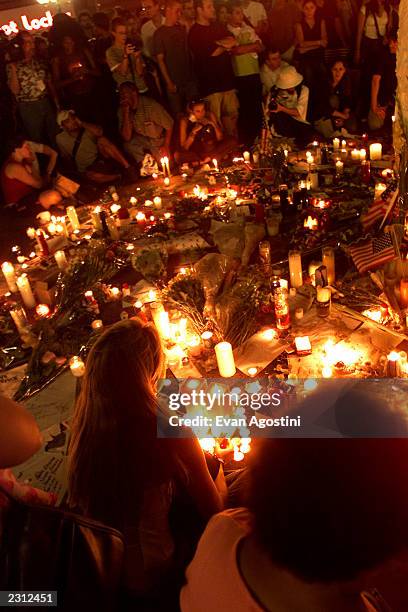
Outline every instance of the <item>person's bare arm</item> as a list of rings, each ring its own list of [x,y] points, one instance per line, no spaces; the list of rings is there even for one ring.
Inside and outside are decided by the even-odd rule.
[[[182,438],[174,440],[175,450],[186,467],[189,475],[188,489],[195,503],[198,510],[204,519],[208,519],[214,514],[223,510],[223,502],[219,491],[208,470],[204,454],[197,439]],[[220,488],[224,490],[224,486],[222,483],[222,477],[220,474]]]
[[[11,63],[10,65],[9,63],[8,81],[8,85],[10,89],[14,95],[18,95],[20,92],[20,86],[17,75],[17,70],[16,65],[15,63]]]
[[[15,163],[11,163],[6,166],[5,172],[7,177],[16,179],[27,185],[39,190],[43,185],[43,182],[41,178],[29,172],[25,167],[20,164]]]
[[[197,124],[192,130],[188,136],[187,133],[187,121],[184,117],[180,121],[180,142],[182,149],[188,151],[191,147],[194,141],[196,134],[201,130],[201,124]]]
[[[224,135],[223,132],[222,128],[217,119],[215,115],[211,110],[209,114],[210,120],[215,130],[217,142],[222,140]]]
[[[133,127],[131,117],[130,107],[127,105],[122,105],[121,109],[122,111],[122,123],[120,129],[121,136],[124,142],[128,142],[131,140],[133,132]]]
[[[43,149],[42,153],[48,156],[49,158],[48,164],[47,166],[46,173],[49,177],[51,175],[55,167],[57,161],[58,155],[58,153],[53,149],[47,145],[43,145]]]
[[[371,89],[371,108],[372,112],[379,116],[380,118],[384,119],[385,115],[385,109],[378,105],[378,96],[380,87],[381,79],[381,75],[374,74],[372,78]]]
[[[42,442],[42,437],[37,424],[33,416],[22,406],[3,396],[0,396],[0,468],[6,468],[21,464],[28,459],[41,448]]]
[[[248,53],[261,53],[262,49],[262,44],[258,41],[255,42],[242,45],[238,45],[231,50],[231,54],[236,55],[240,55]]]
[[[361,58],[361,47],[362,39],[365,23],[366,18],[365,14],[359,12],[358,20],[356,42],[354,58],[354,62],[359,65]]]
[[[165,61],[165,57],[163,53],[156,54],[157,61],[168,91],[171,93],[175,93],[177,89],[170,76],[168,72],[167,66]]]
[[[232,36],[228,36],[223,39],[216,41],[217,47],[211,55],[211,57],[215,57],[218,56],[227,51],[232,51],[230,50],[237,46],[237,42],[235,38]]]
[[[100,126],[93,124],[80,121],[81,125],[85,130],[90,132],[92,135],[98,138],[102,136],[103,136],[103,128]]]
[[[170,147],[173,130],[173,124],[171,127],[165,130],[164,145],[163,145],[165,153],[165,155],[169,156]]]

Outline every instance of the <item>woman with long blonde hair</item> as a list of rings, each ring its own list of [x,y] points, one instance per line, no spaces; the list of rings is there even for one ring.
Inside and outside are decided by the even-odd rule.
[[[69,452],[69,490],[68,503],[73,509],[121,530],[125,537],[126,550],[124,583],[133,594],[147,594],[165,581],[173,567],[175,544],[169,521],[169,517],[177,488],[181,487],[187,491],[202,518],[206,521],[222,507],[221,498],[207,468],[204,455],[196,439],[158,439],[157,434],[159,410],[157,398],[157,383],[164,374],[164,359],[160,339],[154,327],[136,319],[117,323],[103,333],[93,346],[88,356],[85,375],[75,409]]]

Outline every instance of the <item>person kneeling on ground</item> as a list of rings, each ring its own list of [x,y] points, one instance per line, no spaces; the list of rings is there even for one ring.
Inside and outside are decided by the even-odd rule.
[[[158,162],[161,157],[170,157],[170,144],[173,128],[173,119],[159,103],[147,96],[140,96],[136,86],[131,82],[126,82],[121,84],[119,88],[120,96],[119,123],[120,131],[126,151],[138,162],[142,162],[146,153],[150,153]]]
[[[47,209],[61,201],[61,194],[55,189],[42,190],[51,184],[51,175],[56,165],[57,154],[53,149],[45,145],[29,141],[22,137],[16,137],[9,145],[9,154],[1,170],[1,185],[4,201],[6,207],[14,207],[19,211],[25,210],[27,206],[38,202],[42,207]],[[38,161],[36,155],[37,153],[46,155],[49,159],[45,175],[41,177]]]
[[[190,103],[187,109],[189,113],[180,119],[180,150],[176,153],[175,158],[179,164],[191,162],[193,166],[205,163],[215,158],[221,160],[231,154],[234,149],[237,145],[237,141],[232,137],[224,137],[223,131],[213,112],[209,110],[205,100],[198,100]]]
[[[117,147],[103,135],[103,131],[101,127],[93,124],[82,122],[72,110],[63,110],[58,113],[57,121],[62,130],[57,136],[57,144],[62,156],[74,172],[81,173],[92,182],[101,183],[116,180],[123,174],[126,178],[134,179],[133,170],[129,163]]]
[[[288,66],[282,70],[276,83],[276,87],[270,91],[266,103],[265,111],[275,136],[294,138],[299,146],[303,146],[313,140],[315,133],[314,129],[307,121],[307,116],[309,96],[309,89],[303,83],[303,76],[292,66]]]

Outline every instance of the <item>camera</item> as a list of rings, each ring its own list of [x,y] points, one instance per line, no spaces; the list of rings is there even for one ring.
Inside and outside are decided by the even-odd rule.
[[[276,111],[278,107],[278,103],[277,100],[279,89],[275,86],[273,86],[270,90],[269,99],[268,110],[271,111]]]
[[[130,45],[133,46],[135,51],[138,51],[142,49],[142,44],[141,40],[137,38],[127,37],[126,41],[126,45]]]

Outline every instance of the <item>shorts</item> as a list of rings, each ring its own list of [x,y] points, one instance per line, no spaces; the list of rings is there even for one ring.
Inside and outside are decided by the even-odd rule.
[[[211,94],[206,97],[210,109],[215,115],[218,121],[221,121],[222,117],[229,117],[234,118],[238,117],[239,104],[235,89],[223,92],[218,92]]]

